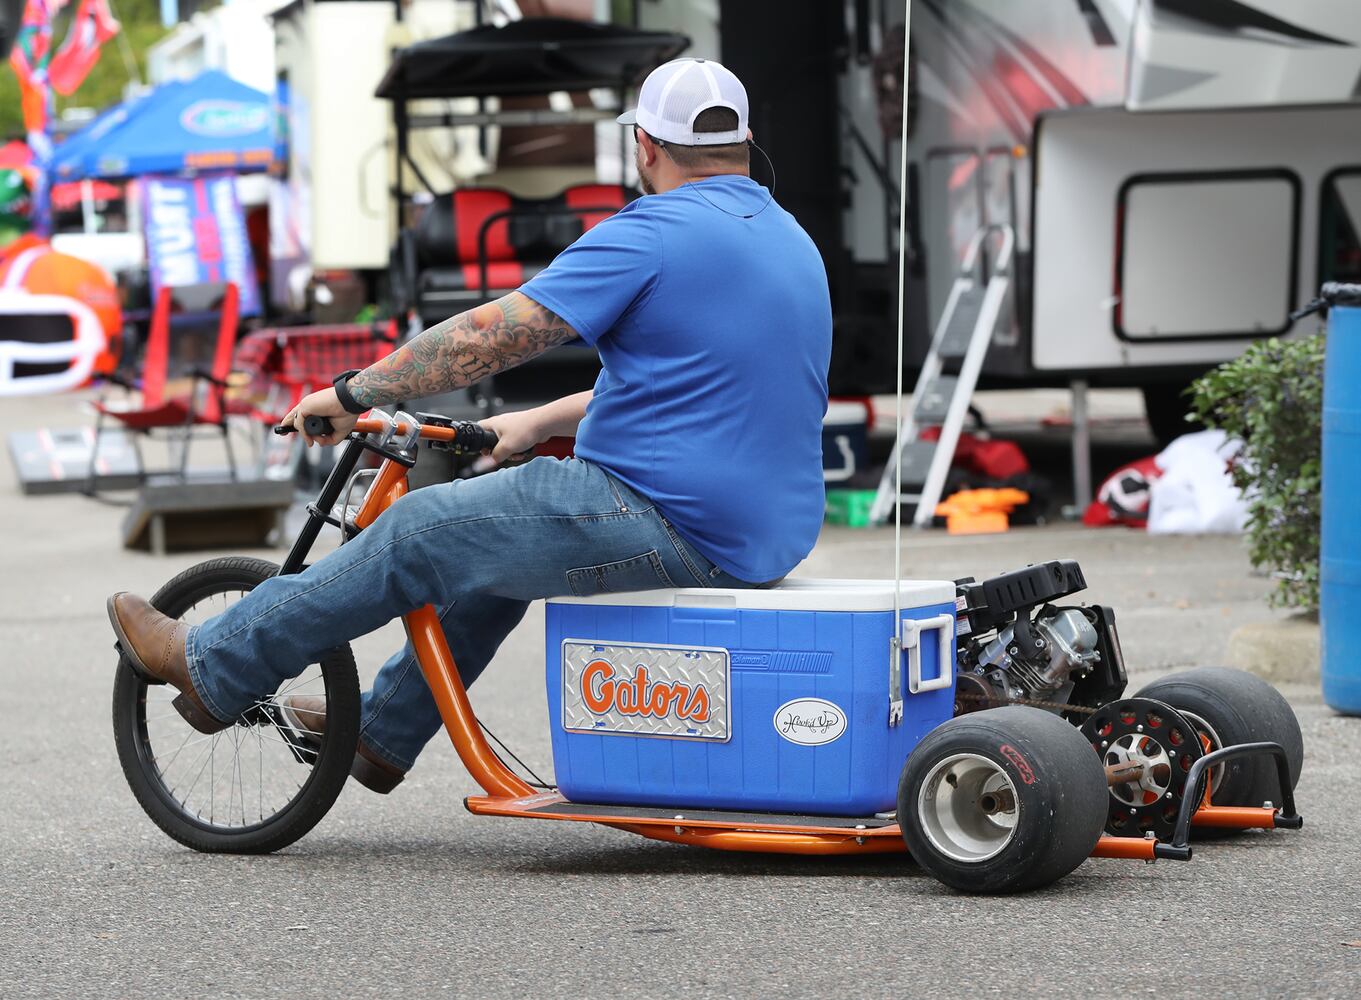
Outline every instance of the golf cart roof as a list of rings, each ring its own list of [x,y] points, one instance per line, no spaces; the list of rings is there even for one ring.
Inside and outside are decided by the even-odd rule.
[[[629,85],[653,67],[674,57],[691,42],[686,35],[556,18],[537,18],[512,22],[502,27],[487,25],[440,38],[419,42],[398,51],[377,89],[376,96],[397,101],[414,99],[522,95]]]

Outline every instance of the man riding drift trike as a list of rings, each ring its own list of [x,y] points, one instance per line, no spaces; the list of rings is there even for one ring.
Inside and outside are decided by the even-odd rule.
[[[830,854],[904,849],[948,885],[985,892],[1031,888],[1061,877],[1089,855],[1187,857],[1192,816],[1240,826],[1293,825],[1299,729],[1276,693],[1191,675],[1163,701],[1118,700],[1125,682],[1111,613],[1050,606],[1083,585],[1077,567],[1059,563],[974,586],[921,580],[919,606],[900,622],[896,590],[873,582],[780,582],[816,542],[823,509],[821,442],[831,322],[825,271],[813,243],[748,173],[747,100],[739,81],[715,62],[680,59],[653,71],[623,123],[634,125],[643,198],[598,224],[517,292],[432,327],[388,358],[304,399],[284,420],[312,443],[349,442],[283,567],[248,558],[217,559],[185,571],[150,600],[115,594],[108,609],[123,657],[115,689],[115,733],[124,770],[140,802],[168,834],[198,850],[274,851],[304,835],[329,809],[349,773],[372,791],[391,792],[441,725],[485,793],[466,802],[477,813],[605,823],[658,839],[733,849]],[[533,599],[579,603],[571,631],[598,624],[600,635],[564,634],[556,682],[564,762],[600,758],[602,791],[587,801],[529,783],[505,765],[483,736],[465,693]],[[603,371],[593,391],[474,425],[369,409],[460,388],[578,336],[599,349]],[[420,442],[508,457],[575,430],[575,459],[543,460],[409,493],[405,477]],[[771,760],[790,783],[753,812],[738,793],[695,797],[696,774],[715,784],[755,760]],[[348,641],[402,616],[409,638],[361,698]],[[644,592],[667,604],[665,634],[609,632],[624,603]],[[644,777],[666,756],[677,788],[612,786],[620,753]],[[341,548],[308,567],[306,558],[326,522],[344,532]],[[841,812],[819,808],[830,767],[848,789]],[[955,659],[956,606],[970,623]],[[365,450],[384,459],[379,470],[356,471]],[[652,607],[629,621],[662,627]],[[368,479],[362,503],[349,503],[357,480]],[[1058,713],[1089,717],[1080,732]],[[886,694],[882,653],[891,650]]]

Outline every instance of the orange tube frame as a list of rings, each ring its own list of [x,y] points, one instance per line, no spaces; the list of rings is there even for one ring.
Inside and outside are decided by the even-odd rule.
[[[534,790],[502,763],[483,736],[434,608],[427,605],[403,616],[403,624],[456,751],[470,774],[489,795],[517,798],[533,794]],[[367,528],[385,510],[409,491],[406,468],[394,461],[385,460],[355,519],[358,528]],[[370,421],[360,421],[356,428],[361,434],[366,432],[362,426]],[[431,426],[430,431],[448,430]]]

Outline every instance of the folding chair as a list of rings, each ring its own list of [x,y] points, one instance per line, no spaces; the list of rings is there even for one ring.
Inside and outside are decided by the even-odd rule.
[[[189,447],[195,426],[215,426],[221,433],[233,481],[238,478],[236,463],[227,428],[224,395],[230,371],[239,315],[239,289],[229,282],[224,288],[211,367],[194,366],[187,371],[194,381],[189,393],[172,397],[165,396],[170,363],[170,347],[172,290],[164,286],[157,294],[145,350],[140,385],[121,378],[110,379],[128,389],[140,388],[140,403],[133,407],[113,405],[103,400],[96,403],[96,422],[86,492],[94,494],[96,460],[106,417],[115,420],[131,433],[141,481],[148,476],[136,435],[148,435],[159,428],[176,432],[180,445],[178,476],[186,479]]]

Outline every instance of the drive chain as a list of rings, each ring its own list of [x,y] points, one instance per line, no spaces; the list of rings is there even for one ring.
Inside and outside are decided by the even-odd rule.
[[[991,706],[1024,705],[1049,710],[1067,711],[1087,715],[1095,714],[1099,709],[1086,706],[1029,699],[1002,699],[981,695],[956,693],[956,700],[987,704]]]

